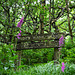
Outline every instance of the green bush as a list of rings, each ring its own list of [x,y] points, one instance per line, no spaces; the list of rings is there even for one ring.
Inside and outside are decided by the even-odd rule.
[[[16,55],[14,56],[12,56],[12,53],[14,53],[14,51],[12,51],[13,46],[11,45],[4,44],[0,43],[0,75],[6,75],[8,73],[9,69],[13,69],[14,67],[14,60],[16,59]]]
[[[67,49],[66,52],[67,57],[63,58],[66,60],[70,62],[71,62],[75,63],[75,48],[70,48],[72,49]]]
[[[75,63],[75,41],[74,43],[75,38],[73,38],[73,45],[70,38],[69,38],[65,40],[65,48],[62,48],[61,51],[61,59],[65,59],[64,60],[69,62],[72,63],[70,62]]]
[[[61,63],[59,64],[54,65],[53,62],[50,62],[46,64],[42,64],[37,66],[31,67],[27,70],[20,69],[22,70],[16,71],[14,72],[13,70],[9,72],[9,75],[75,75],[75,64],[65,63],[65,68],[63,73],[61,70],[61,65],[62,67]]]
[[[73,38],[73,43],[71,42],[71,38],[69,36],[69,38],[65,40],[65,45],[66,49],[70,49],[74,47],[75,47],[75,38]]]
[[[34,49],[30,50],[26,50],[22,52],[22,58],[21,61],[22,59],[22,64],[26,64],[30,65],[36,63],[45,63],[52,60],[53,59],[53,55],[54,51],[53,48],[49,48],[47,49],[41,49],[37,50],[39,49],[36,49],[32,50]]]

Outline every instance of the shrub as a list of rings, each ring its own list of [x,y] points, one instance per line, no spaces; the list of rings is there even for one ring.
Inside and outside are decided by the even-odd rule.
[[[16,58],[16,56],[12,56],[12,54],[14,51],[12,53],[12,45],[9,45],[0,43],[0,75],[5,75],[10,71],[8,70],[14,68],[14,61]]]
[[[65,69],[63,73],[61,70],[61,65],[62,67],[61,63],[59,64],[54,65],[53,62],[53,61],[46,64],[42,64],[37,66],[31,67],[27,70],[26,71],[22,69],[17,72],[16,70],[14,73],[14,71],[10,71],[10,74],[12,72],[13,75],[75,75],[75,64],[65,63]]]
[[[50,48],[46,49],[41,49],[37,50],[39,49],[36,49],[32,50],[34,49],[28,50],[26,50],[22,52],[22,58],[21,61],[22,59],[22,64],[25,64],[30,65],[36,63],[46,63],[47,61],[51,61],[53,57],[53,52],[54,52],[53,48]]]

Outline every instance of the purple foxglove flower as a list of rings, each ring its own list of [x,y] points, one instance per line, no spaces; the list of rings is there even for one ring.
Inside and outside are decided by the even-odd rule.
[[[60,52],[60,50],[63,48],[58,48]]]
[[[22,19],[20,21],[21,25],[23,22],[24,16],[23,18],[22,16]]]
[[[59,40],[59,47],[63,46],[61,45],[64,44],[63,41],[64,37],[63,39],[63,35]]]
[[[62,62],[62,66],[64,66],[64,62]]]
[[[21,24],[20,21],[17,25],[17,27],[21,28]]]
[[[21,28],[21,26],[23,22],[24,17],[22,17],[22,18],[18,24],[17,23],[17,27]]]
[[[20,32],[19,34],[18,32],[18,36],[21,36]]]
[[[19,35],[16,35],[18,39],[20,38]]]
[[[60,51],[60,50],[59,49],[59,51]]]
[[[19,40],[20,38],[21,37],[18,37],[22,35],[19,33],[17,34],[19,35],[16,35]]]
[[[21,39],[19,38],[21,37],[17,36],[18,39]]]
[[[63,48],[58,48],[59,50]]]
[[[62,63],[62,67],[61,68],[62,72],[64,72],[65,66],[63,61]]]
[[[64,67],[62,65],[61,69],[62,67],[62,72],[64,72]]]
[[[20,29],[20,34],[22,32]]]

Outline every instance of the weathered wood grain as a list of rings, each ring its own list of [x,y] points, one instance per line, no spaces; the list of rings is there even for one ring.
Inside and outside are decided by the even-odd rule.
[[[60,38],[60,34],[39,34],[35,35],[30,35],[24,36],[20,36],[20,40],[19,38],[18,42],[22,42],[35,41],[46,40],[50,40],[59,39]]]
[[[34,43],[30,42],[29,43],[27,42],[22,42],[17,44],[17,50],[21,50],[30,49],[35,49],[46,48],[50,48],[59,47],[59,40],[52,41],[48,40],[44,42],[32,42]]]
[[[31,49],[35,49],[48,48],[58,48],[59,46],[59,38],[63,35],[61,33],[57,34],[59,33],[53,33],[49,34],[44,34],[30,35],[24,36],[20,36],[20,39],[19,40],[17,39],[18,40],[17,43],[16,49],[19,50]],[[64,46],[63,44],[62,46]]]

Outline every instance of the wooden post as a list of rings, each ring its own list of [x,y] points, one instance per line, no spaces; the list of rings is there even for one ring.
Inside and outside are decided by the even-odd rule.
[[[59,59],[60,55],[59,57],[59,52],[58,48],[54,48],[54,60],[59,60]]]
[[[17,51],[18,59],[17,64],[18,68],[21,64],[21,51]],[[16,43],[19,44],[18,48],[21,48],[21,44],[20,46],[21,42]],[[17,69],[20,70],[20,69],[21,68]]]
[[[17,59],[15,59],[14,62],[15,66],[14,69],[16,72],[17,68]],[[14,51],[16,51],[15,44],[14,45]],[[17,52],[14,54],[17,55]]]
[[[18,66],[22,65],[21,64],[21,51],[19,51],[18,54]],[[20,68],[19,69],[20,71]]]
[[[57,47],[55,48],[54,49],[54,60],[58,60],[59,62],[60,55],[58,47]],[[55,30],[55,32],[58,32],[58,30]],[[58,37],[59,37],[59,36],[58,35]],[[59,43],[59,42],[58,41],[58,43]]]
[[[17,68],[17,59],[15,59],[14,62],[15,66],[14,69],[16,72]],[[16,53],[15,53],[16,55],[18,54]]]
[[[16,48],[17,50],[16,46],[17,48],[17,38],[15,36],[14,41],[15,41],[14,46],[14,51],[16,51],[15,55],[16,54],[18,56],[17,59],[16,58],[14,62],[15,66],[14,70],[17,70],[17,67],[21,65],[21,51],[17,51]],[[19,49],[21,47],[20,44],[22,42],[19,42],[19,47],[18,45]],[[19,69],[20,71],[20,68]]]

